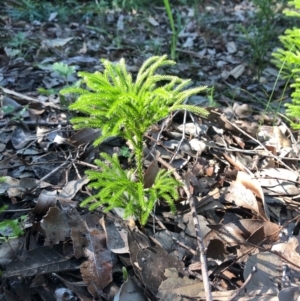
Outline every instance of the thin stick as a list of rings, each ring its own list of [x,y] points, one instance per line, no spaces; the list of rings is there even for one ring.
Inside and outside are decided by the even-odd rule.
[[[203,242],[203,238],[199,223],[197,214],[196,213],[196,207],[194,201],[194,200],[186,183],[181,178],[179,175],[172,166],[162,159],[163,158],[158,157],[157,160],[171,171],[177,180],[183,183],[183,188],[187,196],[191,210],[193,218],[194,225],[195,227],[196,237],[200,253],[200,258],[202,275],[203,279],[203,284],[206,295],[206,301],[213,301],[211,292],[209,279],[208,274],[208,270],[207,265],[205,248]]]
[[[231,297],[228,301],[234,301],[237,296],[238,298],[238,296],[245,288],[248,284],[252,278],[253,276],[257,271],[257,270],[256,266],[253,266],[252,269],[251,273],[248,276],[246,280],[240,288],[236,290],[236,291]]]
[[[184,114],[183,127],[182,136],[181,140],[179,142],[175,152],[170,161],[170,165],[172,163],[178,153],[182,143],[185,137],[185,132],[186,120],[186,116],[187,112],[185,109]]]
[[[167,234],[171,237],[174,242],[183,248],[187,250],[194,255],[197,255],[197,252],[184,244],[177,239],[177,238],[172,235],[172,234],[164,225],[155,215],[151,213],[152,217],[154,217],[159,226],[164,229]]]
[[[44,181],[52,175],[54,174],[65,166],[71,163],[70,162],[69,160],[70,158],[70,156],[69,156],[66,161],[66,162],[63,163],[59,166],[54,169],[49,173],[42,178],[30,189],[26,192],[32,192]]]
[[[295,171],[287,165],[280,159],[276,156],[272,154],[269,150],[267,150],[265,146],[259,141],[243,130],[233,123],[231,122],[225,117],[227,122],[243,134],[250,138],[251,139],[261,146],[266,152],[270,154],[270,158],[271,157],[276,160],[280,162],[280,164],[281,164],[289,170],[291,171]],[[218,113],[220,116],[221,114]],[[214,112],[216,113],[218,112]]]

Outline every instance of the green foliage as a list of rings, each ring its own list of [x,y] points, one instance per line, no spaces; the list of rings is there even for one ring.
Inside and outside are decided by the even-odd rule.
[[[64,87],[68,87],[69,85],[69,77],[74,74],[76,70],[74,66],[70,66],[64,63],[60,62],[55,62],[51,67],[52,71],[56,72],[62,79],[64,82]],[[53,95],[59,93],[59,90],[55,88],[47,89],[41,87],[36,90],[40,93],[40,94],[48,96]],[[63,95],[60,95],[60,104],[62,108],[68,107],[69,104]],[[76,86],[80,86],[80,80],[73,85]]]
[[[68,77],[75,73],[75,67],[73,66],[69,66],[66,64],[61,62],[57,62],[53,64],[52,69],[65,79],[66,83],[68,83]]]
[[[198,107],[184,104],[184,101],[189,97],[205,90],[207,87],[201,87],[184,90],[190,84],[190,80],[183,80],[175,76],[154,74],[159,67],[175,64],[172,60],[167,60],[165,55],[161,57],[155,56],[147,60],[140,69],[134,83],[131,75],[126,70],[125,61],[122,59],[119,64],[115,65],[107,60],[102,60],[106,70],[102,73],[98,72],[92,73],[78,72],[89,89],[75,88],[71,87],[63,90],[61,93],[76,93],[80,96],[75,103],[70,106],[70,109],[78,111],[90,116],[90,118],[82,117],[73,118],[72,122],[77,129],[89,127],[102,129],[102,136],[95,141],[96,145],[113,136],[120,136],[131,142],[136,150],[139,146],[138,144],[142,138],[145,131],[153,124],[164,118],[171,112],[178,110],[189,110],[200,115],[205,116],[208,114],[206,110]],[[125,130],[121,129],[125,126]]]
[[[27,20],[31,22],[36,21],[47,21],[51,13],[57,14],[56,17],[59,21],[67,21],[67,18],[73,15],[78,15],[84,5],[79,3],[75,0],[57,1],[50,1],[44,0],[40,1],[34,0],[20,0],[18,1],[8,1],[5,4],[6,8],[5,11],[11,18],[21,20]],[[94,9],[96,6],[94,2]]]
[[[281,70],[281,74],[284,78],[288,79],[293,78],[293,82],[290,86],[295,90],[292,94],[292,104],[286,104],[287,108],[286,112],[289,117],[296,118],[300,119],[300,29],[295,27],[292,29],[287,29],[283,35],[279,37],[285,49],[280,48],[272,55],[276,58],[275,63]],[[289,1],[289,5],[294,6],[294,9],[287,9],[283,11],[287,16],[291,16],[300,17],[298,10],[300,9],[300,0]],[[295,122],[291,124],[294,129],[300,129],[300,122]]]
[[[127,280],[129,276],[128,277],[128,272],[125,266],[122,267],[123,280],[126,281],[127,281]]]
[[[6,48],[6,52],[8,56],[13,57],[19,56],[20,57],[24,56],[28,50],[29,47],[31,47],[36,44],[31,40],[29,39],[27,34],[23,32],[19,32],[15,34],[5,43]]]
[[[248,26],[239,26],[243,33],[247,41],[251,47],[248,48],[250,52],[252,62],[257,68],[257,76],[260,77],[265,65],[269,61],[266,58],[267,53],[274,47],[274,43],[277,38],[276,30],[278,19],[277,17],[283,8],[287,0],[252,0],[251,2],[255,5],[256,9],[253,19]]]
[[[189,97],[205,90],[207,87],[201,87],[185,89],[190,83],[190,80],[183,80],[176,76],[155,74],[158,68],[165,66],[176,64],[164,56],[154,56],[145,61],[138,73],[135,81],[133,81],[131,74],[127,72],[125,62],[123,59],[118,64],[114,64],[106,60],[102,60],[105,67],[104,73],[98,72],[92,73],[82,72],[78,72],[89,89],[76,88],[72,87],[62,90],[62,94],[71,93],[77,93],[79,96],[76,102],[72,104],[69,108],[80,112],[91,117],[76,117],[71,120],[75,128],[79,129],[89,127],[102,129],[102,135],[93,143],[96,145],[113,136],[119,136],[131,142],[135,151],[137,158],[138,176],[142,178],[142,169],[143,135],[149,127],[164,118],[170,113],[177,110],[188,110],[206,117],[208,113],[205,109],[194,106],[184,104],[185,100]]]
[[[82,206],[92,203],[89,207],[91,211],[102,205],[108,205],[105,209],[106,212],[117,207],[125,209],[125,217],[136,215],[139,219],[141,224],[145,224],[153,208],[156,201],[161,198],[165,199],[168,203],[173,211],[175,210],[173,199],[178,199],[178,194],[177,189],[180,185],[180,183],[170,176],[169,172],[161,170],[156,177],[153,186],[145,189],[142,181],[134,181],[134,170],[124,170],[120,164],[117,155],[110,156],[104,153],[101,153],[101,157],[107,161],[95,160],[101,171],[90,170],[86,171],[88,178],[92,181],[89,187],[99,190],[97,194],[88,198],[82,202]],[[98,201],[94,201],[95,197]]]
[[[62,94],[74,93],[78,95],[78,99],[69,108],[85,115],[71,119],[75,128],[79,129],[88,127],[101,129],[102,135],[93,143],[96,145],[113,136],[119,136],[130,142],[133,147],[137,169],[136,181],[132,181],[133,171],[123,171],[121,166],[116,156],[111,158],[104,154],[101,155],[110,163],[111,167],[107,168],[105,164],[97,159],[96,163],[103,171],[87,171],[88,176],[92,180],[91,187],[100,189],[97,195],[89,198],[83,202],[84,205],[94,202],[94,198],[99,199],[89,207],[93,209],[104,204],[108,205],[107,210],[117,207],[124,208],[127,216],[135,213],[143,225],[146,221],[153,208],[155,202],[160,198],[164,198],[174,210],[173,199],[176,199],[179,183],[163,170],[159,172],[152,187],[145,189],[143,183],[143,135],[149,127],[164,118],[170,113],[177,110],[188,110],[205,117],[209,113],[203,108],[185,104],[187,98],[205,90],[207,87],[201,87],[186,89],[191,81],[181,79],[176,76],[156,74],[158,67],[174,65],[174,61],[168,60],[166,56],[154,56],[145,61],[141,67],[134,82],[131,74],[127,72],[125,62],[123,58],[117,65],[103,59],[105,69],[103,73],[99,72],[92,73],[78,72],[87,88],[70,87],[62,90]]]
[[[11,120],[17,121],[21,121],[23,120],[23,116],[26,111],[27,111],[28,107],[28,105],[26,105],[20,110],[18,111],[17,112],[15,107],[11,105],[5,105],[0,108],[0,112],[2,112],[6,114],[10,114],[12,115]]]
[[[1,221],[0,222],[0,233],[2,236],[0,239],[4,239],[4,240],[17,237],[23,234],[23,231],[21,227],[20,223],[18,219],[8,220],[10,219],[6,219]],[[0,213],[7,209],[7,206],[3,206],[1,207],[0,208]]]
[[[177,38],[178,34],[175,29],[175,26],[173,16],[172,14],[170,5],[169,0],[163,0],[166,12],[168,16],[169,21],[172,32],[172,36],[171,53],[171,58],[174,59],[175,59],[176,54]]]
[[[131,158],[132,154],[129,149],[128,147],[124,146],[123,145],[119,152],[120,156],[127,157],[127,158]]]
[[[20,223],[17,219],[11,220],[6,219],[0,221],[0,234],[1,234],[3,238],[0,238],[1,239],[13,238],[23,234],[23,231],[21,227]],[[7,206],[3,206],[1,207],[0,208],[0,213],[7,209]],[[0,177],[0,183],[3,182],[5,182],[5,177]]]

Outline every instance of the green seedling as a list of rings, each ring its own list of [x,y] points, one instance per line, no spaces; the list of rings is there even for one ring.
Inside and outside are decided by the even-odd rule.
[[[28,107],[28,105],[26,105],[20,110],[18,111],[17,112],[15,107],[10,105],[4,105],[0,110],[1,111],[6,114],[10,114],[12,115],[11,120],[17,121],[21,121],[23,120],[23,116],[26,111],[27,111]]]
[[[57,62],[52,65],[52,71],[56,72],[64,81],[64,87],[68,87],[69,85],[69,77],[75,73],[75,67],[73,66],[69,66],[66,64],[61,62]],[[41,87],[37,89],[38,91],[41,95],[49,96],[60,93],[59,92],[59,90],[55,88],[47,89]],[[60,104],[64,107],[68,106],[70,104],[66,101],[64,96],[60,95]],[[81,82],[78,82],[74,84],[78,86],[79,86]]]
[[[53,64],[52,69],[54,71],[58,73],[64,80],[67,86],[69,84],[68,77],[75,73],[75,71],[76,71],[74,66],[69,66],[66,64],[61,62],[57,62]]]
[[[132,145],[136,164],[136,171],[132,170],[124,171],[118,160],[117,154],[111,157],[106,154],[100,154],[108,163],[98,160],[94,161],[102,171],[86,171],[91,182],[89,187],[100,189],[98,193],[85,200],[82,205],[89,205],[91,210],[103,205],[107,205],[106,211],[119,207],[125,209],[125,216],[136,215],[142,224],[145,224],[157,200],[161,198],[165,199],[173,210],[175,209],[174,202],[178,197],[177,188],[181,185],[167,171],[161,170],[157,175],[152,187],[144,187],[143,162],[143,154],[144,134],[150,126],[160,121],[172,112],[179,110],[187,110],[205,117],[209,113],[204,109],[184,103],[189,97],[207,89],[206,87],[187,88],[190,84],[190,80],[184,80],[176,76],[168,75],[163,75],[156,73],[158,68],[175,64],[173,60],[168,60],[166,56],[154,56],[145,61],[141,67],[134,82],[131,74],[127,72],[124,58],[119,63],[114,64],[106,60],[102,61],[105,68],[104,73],[98,72],[92,73],[82,72],[78,73],[87,88],[70,87],[61,91],[62,94],[74,93],[78,95],[78,99],[69,106],[70,110],[80,112],[83,116],[74,117],[71,121],[76,129],[87,128],[101,128],[102,134],[93,144],[98,145],[110,137],[117,136],[122,137]]]
[[[239,26],[239,28],[242,32],[246,40],[250,45],[252,47],[249,47],[251,58],[252,64],[256,66],[257,76],[259,78],[268,61],[266,57],[268,53],[274,46],[274,42],[277,37],[276,30],[278,18],[277,17],[282,10],[286,1],[284,0],[275,1],[273,0],[252,0],[252,1],[256,8],[254,16],[250,26]]]
[[[0,240],[6,240],[17,237],[23,234],[23,230],[20,223],[18,219],[8,220],[10,219],[0,220],[0,233],[1,235]],[[1,213],[9,207],[5,205],[5,206],[0,207],[0,213]],[[5,181],[5,177],[0,177],[0,183],[6,182]]]
[[[132,157],[132,153],[130,151],[128,147],[124,146],[121,147],[123,148],[121,148],[119,153],[121,157],[122,156],[127,158],[131,158]]]

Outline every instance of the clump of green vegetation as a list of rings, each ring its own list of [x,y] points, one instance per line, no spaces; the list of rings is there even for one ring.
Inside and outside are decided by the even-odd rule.
[[[7,240],[7,239],[17,237],[23,234],[23,232],[22,228],[18,219],[12,219],[14,220],[6,219],[1,221],[0,222],[0,233],[2,236],[0,239]],[[3,206],[1,207],[0,208],[0,213],[7,209],[7,206]],[[5,182],[5,177],[0,177],[0,183]]]
[[[300,28],[295,27],[292,29],[287,29],[283,35],[279,37],[285,49],[279,48],[273,55],[276,59],[275,63],[281,70],[281,75],[288,80],[292,79],[293,82],[290,86],[295,90],[292,94],[292,104],[286,104],[287,108],[286,112],[288,116],[299,120],[291,123],[291,126],[296,129],[300,129],[300,121],[299,123],[300,115],[300,58]],[[291,16],[300,17],[300,13],[298,12],[300,8],[300,0],[289,1],[289,5],[293,6],[294,8],[284,10],[284,12],[287,16]]]
[[[106,154],[100,154],[109,164],[95,160],[101,171],[86,171],[91,182],[90,187],[99,189],[99,193],[85,200],[82,205],[90,204],[90,210],[102,205],[108,205],[107,210],[120,207],[125,209],[125,216],[136,215],[142,224],[146,223],[156,201],[160,198],[165,199],[174,211],[174,199],[178,198],[177,188],[181,184],[173,178],[168,171],[162,170],[157,174],[154,183],[151,187],[144,187],[143,160],[143,142],[144,134],[150,126],[167,117],[169,113],[179,110],[188,110],[205,117],[209,113],[203,108],[185,104],[187,98],[205,90],[207,87],[187,88],[190,84],[190,80],[184,80],[176,76],[157,74],[157,68],[176,64],[173,60],[168,60],[166,56],[154,56],[145,61],[141,67],[134,82],[131,74],[127,72],[125,62],[123,58],[119,63],[114,64],[106,60],[102,61],[105,68],[104,72],[89,73],[85,72],[78,72],[86,88],[71,87],[62,90],[62,94],[75,93],[80,96],[69,108],[84,114],[84,116],[74,117],[71,121],[77,129],[90,127],[101,129],[102,134],[93,144],[98,145],[108,138],[114,136],[122,137],[132,145],[135,157],[136,171],[132,170],[124,171],[116,155],[111,157]]]
[[[276,30],[278,18],[277,17],[282,10],[287,0],[281,0],[277,1],[271,0],[252,0],[251,2],[253,3],[256,9],[253,18],[253,20],[249,26],[240,26],[240,30],[241,29],[247,41],[251,47],[249,46],[252,63],[257,66],[257,74],[258,78],[260,77],[265,65],[268,61],[266,58],[267,53],[274,47],[274,43],[277,37]]]

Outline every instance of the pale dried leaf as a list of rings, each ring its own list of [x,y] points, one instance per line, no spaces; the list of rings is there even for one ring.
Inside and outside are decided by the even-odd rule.
[[[257,269],[247,286],[248,295],[253,293],[254,296],[259,289],[260,294],[278,294],[278,287],[276,283],[271,279],[280,279],[280,274],[279,269],[280,271],[281,263],[280,258],[276,255],[272,253],[268,252],[251,255],[246,264],[244,272],[244,279],[247,279],[252,270],[254,265]]]
[[[266,188],[272,192],[278,195],[296,195],[300,194],[300,188],[296,187],[295,183],[277,179],[259,178],[257,180],[261,186]]]
[[[259,178],[259,177],[264,178],[266,177],[276,179],[280,179],[288,181],[296,182],[297,181],[299,176],[297,172],[293,171],[283,168],[266,168],[266,169],[259,171],[254,175]]]
[[[117,221],[111,219],[107,217],[103,218],[105,217],[101,218],[100,223],[104,230],[106,234],[106,243],[107,247],[110,251],[114,253],[119,254],[129,253],[128,240],[127,235],[127,231],[125,227]]]
[[[61,47],[64,46],[72,40],[74,39],[74,37],[70,37],[68,38],[61,38],[51,39],[47,39],[43,40],[42,44],[49,48]]]
[[[237,66],[228,73],[235,78],[236,79],[237,79],[243,74],[245,70],[245,65],[243,64],[241,64]]]
[[[89,181],[89,179],[85,177],[82,178],[77,180],[75,180],[68,182],[66,186],[64,187],[63,188],[59,194],[59,197],[62,198],[73,199],[77,193],[82,187],[84,185],[88,183]]]
[[[157,298],[160,298],[160,300],[169,301],[182,301],[182,295],[186,296],[187,298],[191,298],[196,297],[200,292],[204,290],[203,286],[203,282],[197,279],[191,279],[187,276],[179,277],[178,272],[175,268],[166,269],[164,275],[167,279],[162,282],[158,289]]]
[[[258,214],[260,214],[258,204],[256,198],[251,190],[247,189],[242,183],[235,181],[233,181],[227,189],[227,192],[225,196],[225,200],[238,206],[244,207],[253,210]]]
[[[154,18],[150,16],[148,19],[149,23],[154,26],[157,27],[155,26],[159,26],[159,24]]]
[[[149,300],[144,296],[143,290],[136,282],[133,278],[129,277],[122,285],[120,288],[119,292],[115,296],[113,300],[114,301],[145,301]]]
[[[231,54],[236,52],[237,50],[237,48],[235,42],[228,42],[226,45],[227,52],[231,53]]]
[[[45,245],[47,245],[54,246],[52,245],[57,244],[61,241],[64,242],[67,237],[70,237],[70,230],[69,226],[68,219],[65,213],[58,208],[56,207],[51,207],[43,218],[40,223],[40,225],[46,237],[45,241]]]
[[[56,190],[50,191],[43,189],[45,190],[42,190],[38,198],[38,200],[35,207],[33,212],[36,214],[44,214],[48,211],[50,207],[54,207],[57,201],[57,192]]]
[[[270,217],[269,210],[267,204],[266,204],[263,191],[259,181],[255,179],[254,180],[251,176],[244,172],[239,171],[237,175],[236,181],[242,183],[246,188],[251,190],[254,194],[262,200],[262,202],[264,209],[264,214],[265,216],[269,221]],[[260,211],[260,215],[262,214]]]
[[[300,300],[300,287],[298,286],[296,287],[290,287],[282,289],[279,293],[278,296],[279,301],[288,301],[286,300],[292,301],[296,301]]]

